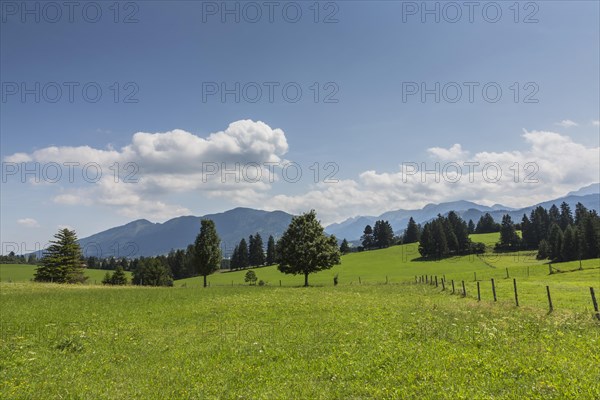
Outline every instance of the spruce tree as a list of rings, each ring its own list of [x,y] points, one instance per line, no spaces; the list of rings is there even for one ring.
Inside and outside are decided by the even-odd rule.
[[[412,217],[410,217],[407,226],[403,239],[403,243],[405,244],[412,243],[419,241],[419,230],[418,226]]]
[[[498,248],[506,250],[511,249],[513,250],[517,248],[520,242],[520,239],[516,232],[516,230],[511,218],[509,214],[505,214],[502,218],[501,228],[500,233],[500,241],[497,247]]]
[[[212,220],[204,219],[201,222],[200,232],[196,238],[194,245],[194,262],[197,272],[203,276],[204,284],[205,288],[207,285],[207,276],[215,272],[220,268],[221,262],[220,240],[217,234],[214,222]]]
[[[561,212],[560,213],[560,221],[559,225],[564,232],[568,226],[574,224],[574,222],[570,207],[566,202],[562,202],[560,208]]]
[[[562,261],[571,261],[579,259],[578,239],[577,235],[577,231],[570,225],[568,225],[564,232],[563,237],[561,248],[561,255]]]
[[[341,254],[346,254],[350,252],[350,247],[348,241],[344,238],[340,246],[340,250]]]
[[[551,260],[556,261],[560,261],[562,254],[562,249],[563,233],[561,229],[557,224],[553,224],[550,229],[548,240],[549,250],[548,255]]]
[[[44,251],[44,255],[40,265],[36,270],[34,277],[35,281],[45,282],[68,283],[83,283],[87,278],[83,275],[82,254],[81,249],[77,241],[77,237],[75,232],[66,228],[60,230],[53,237],[57,240],[50,241],[51,245]]]
[[[129,282],[123,268],[119,265],[112,275],[111,280],[111,284],[116,285],[125,285]]]
[[[373,233],[373,229],[370,225],[366,225],[361,238],[362,245],[365,250],[368,250],[372,248],[374,244]]]
[[[239,268],[243,269],[248,268],[250,264],[249,257],[249,251],[248,246],[246,241],[243,237],[238,246],[238,262]]]
[[[250,266],[261,266],[265,264],[265,259],[263,243],[262,236],[257,232],[255,236],[250,235],[249,259]]]
[[[268,265],[272,265],[277,261],[275,260],[276,256],[275,241],[273,236],[271,234],[268,239],[267,246],[266,264]]]

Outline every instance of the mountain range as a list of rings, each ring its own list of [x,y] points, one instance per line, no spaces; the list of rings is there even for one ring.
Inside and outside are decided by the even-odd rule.
[[[167,253],[172,249],[185,249],[188,245],[193,243],[199,232],[202,219],[209,219],[213,220],[220,238],[222,250],[225,257],[230,255],[234,247],[240,240],[258,232],[262,236],[265,246],[269,235],[280,236],[288,226],[293,215],[280,211],[265,211],[246,208],[236,208],[225,212],[201,216],[183,216],[171,219],[163,223],[153,223],[144,219],[137,220],[124,225],[109,229],[79,240],[85,256],[111,257],[123,257],[153,256]]]
[[[280,237],[288,226],[293,215],[282,211],[266,211],[247,208],[236,208],[225,212],[200,216],[181,216],[162,223],[153,223],[144,219],[137,220],[121,226],[115,227],[79,240],[86,256],[121,257],[153,256],[167,253],[172,249],[184,249],[192,243],[199,232],[201,219],[209,219],[213,220],[221,240],[224,257],[228,257],[237,243],[252,234],[260,233],[265,244],[269,236]],[[483,214],[490,213],[497,222],[505,214],[509,214],[515,222],[519,222],[524,214],[528,214],[538,205],[548,208],[553,204],[559,205],[564,201],[574,210],[576,204],[580,202],[589,209],[600,210],[600,184],[594,184],[570,193],[563,197],[519,209],[515,209],[496,204],[491,207],[467,201],[457,201],[438,204],[429,204],[420,209],[402,209],[386,212],[378,216],[359,216],[329,225],[325,229],[326,233],[335,235],[339,239],[345,238],[350,241],[358,241],[367,223],[372,225],[378,220],[388,220],[397,234],[402,234],[411,216],[418,223],[424,223],[434,218],[439,214],[445,214],[454,209],[465,221],[471,219],[476,223]]]

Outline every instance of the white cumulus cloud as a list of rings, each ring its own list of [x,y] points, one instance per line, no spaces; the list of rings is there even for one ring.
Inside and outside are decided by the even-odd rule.
[[[570,137],[547,131],[524,131],[522,137],[527,146],[526,150],[518,150],[499,152],[490,150],[472,154],[458,143],[447,149],[437,147],[428,150],[429,159],[402,163],[396,172],[368,170],[361,173],[357,179],[343,180],[336,184],[320,183],[301,195],[280,195],[250,199],[246,199],[245,206],[264,207],[297,213],[316,208],[324,223],[337,222],[349,217],[359,215],[378,215],[384,212],[397,209],[417,209],[427,204],[459,200],[468,200],[487,205],[498,203],[513,207],[522,207],[562,196],[572,190],[600,181],[600,147],[590,147],[574,142]]]
[[[150,216],[157,218],[166,218],[190,213],[189,208],[164,202],[163,197],[168,194],[196,191],[204,193],[227,193],[232,197],[252,194],[268,190],[272,182],[269,178],[272,174],[270,168],[285,161],[283,157],[288,151],[287,139],[282,129],[274,129],[262,121],[241,120],[232,123],[223,131],[213,133],[204,138],[179,129],[161,133],[138,132],[132,136],[131,143],[119,149],[99,149],[88,146],[51,146],[28,153],[16,153],[5,158],[6,162],[56,163],[63,166],[64,175],[60,192],[53,199],[56,203],[70,205],[80,204],[84,205],[99,204],[116,209],[120,213],[131,217]],[[73,171],[74,176],[89,185],[76,185],[66,176]],[[100,178],[96,171],[101,171]]]

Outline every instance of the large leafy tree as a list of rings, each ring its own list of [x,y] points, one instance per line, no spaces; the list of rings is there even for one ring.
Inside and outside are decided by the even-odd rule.
[[[216,231],[214,221],[207,219],[203,219],[201,222],[201,226],[200,233],[198,234],[194,243],[193,260],[194,264],[199,275],[203,276],[203,282],[205,288],[207,285],[207,276],[215,272],[220,268],[222,255],[221,256],[220,243],[220,239]]]
[[[79,283],[83,282],[87,279],[83,274],[82,254],[81,249],[77,241],[77,237],[75,231],[65,228],[60,230],[53,236],[57,240],[50,241],[51,245],[45,250],[41,264],[37,269],[34,278],[35,281],[46,282],[69,283]]]
[[[303,274],[305,278],[304,286],[308,286],[308,278],[309,274],[332,268],[335,265],[340,264],[340,254],[335,236],[329,236],[325,235],[323,227],[317,219],[315,211],[311,211],[299,216],[293,217],[291,222],[286,231],[281,238],[277,246],[280,256],[278,270],[287,274]]]

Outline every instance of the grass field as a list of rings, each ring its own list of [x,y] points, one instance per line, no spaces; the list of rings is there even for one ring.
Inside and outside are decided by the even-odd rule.
[[[22,283],[1,283],[2,329],[0,352],[0,397],[4,399],[91,398],[97,399],[132,398],[156,399],[171,398],[201,399],[208,398],[461,398],[598,399],[600,395],[600,344],[600,323],[585,313],[544,314],[440,294],[433,294],[429,287],[411,284],[294,288],[265,287],[151,288],[80,286]]]
[[[0,264],[0,282],[26,282],[31,280],[34,276],[36,265],[18,264]],[[88,277],[86,284],[96,284],[100,285],[102,280],[105,276],[106,270],[92,269],[85,269],[84,275]],[[127,278],[131,280],[131,273],[126,271]]]
[[[416,244],[345,255],[340,266],[310,276],[312,287],[302,288],[303,277],[280,274],[274,266],[255,269],[259,279],[267,281],[266,287],[243,284],[244,271],[210,275],[211,288],[201,288],[199,278],[176,281],[174,288],[122,287],[30,283],[34,266],[2,265],[0,277],[0,399],[88,398],[93,399],[235,398],[242,399],[363,399],[367,398],[446,399],[600,399],[600,323],[594,316],[588,287],[594,286],[600,293],[600,260],[585,260],[580,271],[578,262],[555,264],[555,269],[568,272],[549,274],[548,264],[535,259],[535,253],[512,253],[457,257],[434,261],[419,261]],[[446,276],[447,288],[415,283],[415,275]],[[545,286],[551,287],[555,311],[548,314]],[[518,281],[520,308],[514,305],[512,278]],[[87,274],[99,282],[106,271],[88,269]],[[492,302],[490,279],[495,278],[498,302]],[[481,286],[482,301],[477,301],[475,275]],[[494,243],[492,234],[473,239]],[[466,299],[460,295],[463,279],[467,289]],[[449,283],[454,279],[457,292],[452,296]],[[333,287],[333,275],[339,274],[340,284]]]

